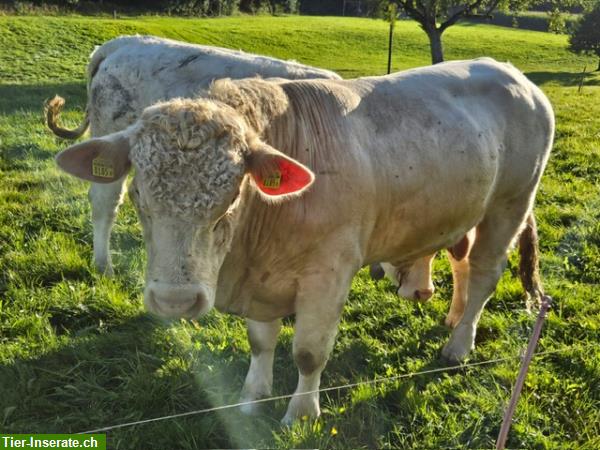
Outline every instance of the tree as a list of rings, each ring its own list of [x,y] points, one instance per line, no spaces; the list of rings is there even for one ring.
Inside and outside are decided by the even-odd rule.
[[[410,17],[418,22],[429,38],[432,58],[432,63],[435,64],[443,61],[443,51],[441,37],[445,30],[456,23],[462,18],[476,16],[489,16],[493,10],[497,8],[500,3],[507,3],[506,0],[397,0],[398,4],[406,13]]]
[[[597,71],[600,71],[600,1],[590,11],[586,12],[574,28],[570,35],[569,44],[570,42],[569,50],[578,53],[582,53],[593,54],[599,58],[599,63]]]
[[[443,51],[441,37],[445,30],[456,23],[461,19],[471,17],[491,17],[491,13],[497,9],[508,10],[515,12],[529,8],[535,5],[543,4],[554,12],[554,21],[559,20],[561,11],[580,5],[596,2],[599,0],[391,0],[396,1],[408,16],[417,21],[429,37],[432,59],[432,63],[435,64],[443,61]]]

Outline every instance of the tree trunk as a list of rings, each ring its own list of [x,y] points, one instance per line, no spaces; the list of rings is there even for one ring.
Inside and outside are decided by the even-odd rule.
[[[427,30],[427,34],[429,38],[430,44],[431,54],[432,60],[432,64],[436,64],[444,61],[443,54],[443,49],[441,39],[441,32],[435,28]]]

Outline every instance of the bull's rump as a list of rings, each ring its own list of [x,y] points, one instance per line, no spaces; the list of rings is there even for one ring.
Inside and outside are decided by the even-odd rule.
[[[460,61],[409,71],[386,77],[373,77],[347,81],[310,82],[330,85],[339,84],[356,92],[361,98],[355,109],[340,118],[349,134],[339,151],[354,161],[340,173],[346,174],[344,191],[353,193],[343,205],[337,189],[328,200],[338,205],[337,212],[341,218],[348,209],[356,215],[357,201],[363,201],[364,224],[372,220],[373,227],[365,253],[365,263],[403,255],[408,260],[454,244],[466,232],[480,222],[490,207],[510,202],[520,196],[530,196],[534,192],[549,152],[553,131],[552,109],[542,92],[513,67],[486,58],[482,60]],[[348,152],[347,146],[353,146],[352,152]]]

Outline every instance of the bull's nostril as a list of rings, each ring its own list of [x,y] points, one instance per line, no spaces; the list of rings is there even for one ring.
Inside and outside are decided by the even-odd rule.
[[[416,290],[414,294],[416,299],[425,301],[431,298],[433,294],[433,290],[431,289],[425,289],[423,290]]]
[[[385,275],[385,272],[382,266],[378,263],[375,263],[370,265],[370,275],[373,280],[378,280],[382,279]]]

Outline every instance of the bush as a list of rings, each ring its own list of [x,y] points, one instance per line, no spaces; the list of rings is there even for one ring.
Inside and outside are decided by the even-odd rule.
[[[0,9],[6,12],[19,15],[41,13],[48,11],[59,12],[97,13],[106,12],[111,13],[115,11],[122,13],[142,13],[149,12],[188,16],[212,16],[229,15],[237,13],[239,9],[240,0],[169,0],[165,1],[155,0],[110,0],[106,1],[74,0],[33,0],[25,2],[17,1],[0,2]],[[297,0],[284,0],[288,2]]]
[[[569,41],[569,50],[578,53],[582,53],[594,55],[600,58],[600,3],[597,3],[593,9],[585,13],[581,19],[576,25],[571,33]],[[600,62],[597,70],[600,70]]]
[[[240,0],[239,11],[254,14],[258,14],[265,13],[270,14],[297,13],[299,4],[297,0]]]
[[[166,2],[162,2],[166,7],[166,12],[169,14],[187,16],[217,16],[230,15],[238,12],[240,0],[171,0]]]
[[[521,14],[513,14],[498,12],[494,12],[491,19],[467,19],[470,21],[481,23],[487,23],[495,25],[537,31],[547,31],[563,33],[572,28],[577,20],[577,15],[566,13],[560,13],[552,12],[532,12]]]
[[[373,17],[381,17],[389,2],[388,0],[347,0],[343,1],[337,0],[302,0],[300,4],[299,10],[301,14],[314,15],[327,15]]]

